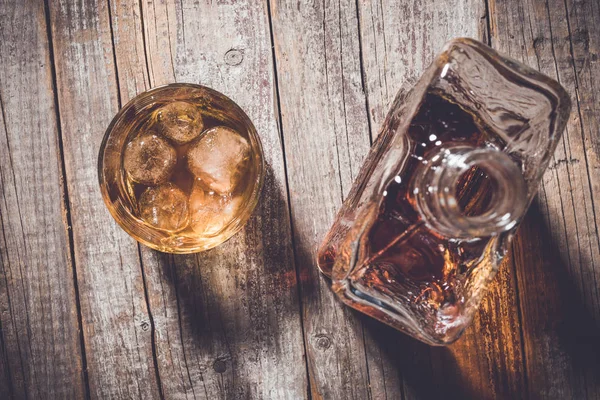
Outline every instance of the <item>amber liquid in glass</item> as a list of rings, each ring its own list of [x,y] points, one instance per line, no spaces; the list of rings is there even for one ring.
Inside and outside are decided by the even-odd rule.
[[[422,302],[425,306],[422,312],[431,315],[444,307],[449,314],[458,314],[455,307],[459,307],[461,292],[464,282],[455,278],[465,272],[468,266],[480,258],[490,238],[473,238],[469,240],[455,240],[441,235],[428,227],[418,213],[411,180],[422,163],[445,146],[460,145],[480,146],[489,139],[475,122],[472,115],[457,105],[435,93],[429,92],[409,128],[408,133],[412,147],[409,151],[411,155],[402,174],[396,177],[388,184],[375,221],[366,234],[365,254],[361,256],[361,265],[353,270],[351,280],[355,283],[354,294],[360,297],[369,297],[369,293],[382,293],[399,301]],[[467,217],[479,215],[487,210],[494,192],[494,183],[481,167],[473,167],[458,179],[455,196],[462,211]],[[335,252],[327,251],[321,254],[320,263],[331,262],[336,258]],[[372,309],[360,306],[368,314]]]
[[[253,192],[246,189],[252,181],[252,171],[250,159],[244,160],[246,166],[241,168],[237,183],[232,191],[221,193],[211,190],[210,186],[206,185],[189,170],[188,163],[188,153],[194,141],[189,143],[179,144],[169,142],[176,152],[176,163],[170,178],[163,182],[159,186],[170,183],[183,192],[188,198],[196,191],[203,190],[206,196],[215,196],[215,200],[222,205],[231,205],[227,212],[220,215],[211,214],[204,215],[205,223],[215,224],[215,231],[220,226],[225,226],[234,215],[238,213],[238,208],[245,203]],[[124,169],[123,174],[128,190],[129,199],[134,214],[143,220],[140,208],[140,199],[144,192],[155,186],[135,182]],[[131,139],[135,138],[138,134],[151,131],[156,122],[158,112],[153,114],[148,119],[140,115],[136,121],[132,121],[134,126],[140,126],[139,130],[133,128],[130,134]],[[229,127],[239,135],[245,131],[230,121],[213,118],[205,114],[203,118],[205,132],[215,127]],[[197,235],[190,220],[190,223],[181,222],[185,227],[181,229],[164,229],[168,231],[175,231],[174,236]],[[187,219],[193,219],[192,214]]]
[[[225,241],[244,225],[257,202],[262,182],[263,165],[262,150],[256,132],[249,119],[237,105],[220,93],[196,85],[174,84],[145,93],[132,105],[126,106],[109,131],[101,152],[101,185],[109,210],[125,230],[139,241],[161,251],[187,253],[209,249]]]

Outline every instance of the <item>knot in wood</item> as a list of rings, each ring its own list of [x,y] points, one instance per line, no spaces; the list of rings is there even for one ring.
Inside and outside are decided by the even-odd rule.
[[[226,52],[224,57],[225,63],[231,66],[235,66],[241,64],[243,60],[243,52],[237,49],[230,49],[230,50]]]
[[[214,371],[218,373],[223,373],[226,371],[227,367],[227,365],[225,361],[220,359],[218,359],[214,361],[213,366]]]
[[[150,329],[150,325],[148,321],[143,321],[141,324],[141,329],[144,331],[148,331]]]
[[[319,334],[315,336],[316,342],[316,348],[320,350],[326,350],[331,347],[332,343],[332,340],[327,335],[323,334]]]

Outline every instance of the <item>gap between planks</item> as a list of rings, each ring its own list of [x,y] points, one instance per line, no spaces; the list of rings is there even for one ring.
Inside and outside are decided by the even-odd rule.
[[[54,55],[54,47],[52,33],[51,18],[49,6],[49,0],[44,0],[44,13],[49,52],[50,66],[52,83],[53,99],[56,117],[57,137],[60,165],[60,174],[62,197],[62,204],[64,216],[64,224],[68,239],[69,252],[68,259],[72,268],[77,315],[80,349],[82,361],[82,370],[85,387],[85,396],[87,400],[91,398],[89,379],[87,367],[87,362],[80,297],[77,274],[77,268],[75,259],[74,240],[71,220],[70,201],[66,175],[60,107],[57,89],[57,82],[56,67]]]

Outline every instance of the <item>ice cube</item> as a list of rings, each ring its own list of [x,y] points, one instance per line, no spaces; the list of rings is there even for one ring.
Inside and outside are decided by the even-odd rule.
[[[188,203],[188,199],[185,193],[176,186],[170,182],[159,186],[147,188],[141,195],[138,203],[140,212],[140,217],[149,224],[160,229],[170,231],[177,231],[186,227],[189,221]]]
[[[191,227],[197,234],[209,236],[216,235],[221,231],[237,216],[241,203],[241,198],[228,195],[221,195],[209,189],[206,189],[200,181],[197,181],[190,196],[190,221]]]
[[[167,104],[158,110],[156,116],[158,128],[159,132],[167,138],[178,144],[184,144],[189,142],[199,136],[203,128],[203,120],[200,112],[197,107],[189,103],[178,101]]]
[[[140,135],[127,144],[124,153],[123,166],[128,175],[133,181],[147,185],[155,185],[166,181],[171,175],[176,164],[177,158],[175,149],[163,138],[152,132],[148,132]]]
[[[250,155],[250,148],[248,141],[231,128],[219,126],[207,130],[198,141],[192,145],[187,155],[189,169],[196,177],[201,179],[210,189],[222,194],[232,193],[246,169]]]

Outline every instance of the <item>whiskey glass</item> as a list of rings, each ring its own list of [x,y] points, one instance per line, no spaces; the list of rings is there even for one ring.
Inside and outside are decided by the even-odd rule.
[[[125,231],[141,243],[159,251],[174,253],[191,253],[210,249],[224,242],[241,229],[250,217],[258,202],[264,178],[264,163],[261,143],[255,128],[246,113],[228,97],[210,88],[194,84],[178,83],[154,88],[135,97],[120,110],[109,125],[101,145],[98,160],[98,174],[102,197],[112,216]]]

